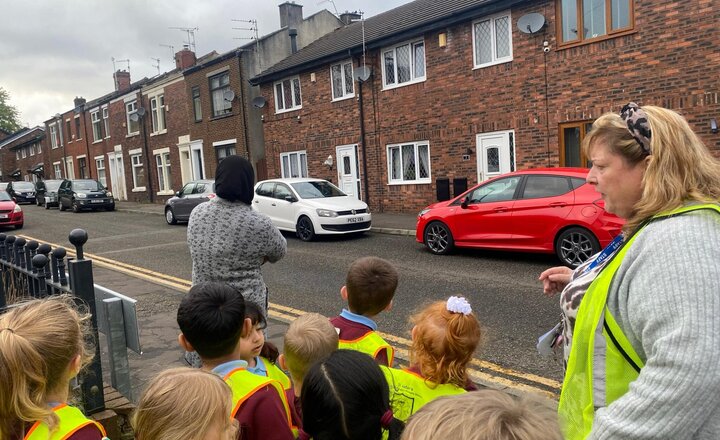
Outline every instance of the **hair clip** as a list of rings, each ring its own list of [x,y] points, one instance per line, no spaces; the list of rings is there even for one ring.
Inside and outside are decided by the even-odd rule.
[[[394,417],[392,409],[388,409],[381,417],[381,426],[385,429],[389,429],[389,426],[390,427]]]
[[[630,102],[621,109],[620,116],[626,122],[628,130],[644,152],[648,155],[652,154],[651,149],[651,130],[649,126],[647,114],[634,102]]]
[[[461,313],[464,315],[468,315],[472,313],[472,309],[468,301],[464,297],[452,296],[447,299],[446,308],[447,310],[453,313]]]

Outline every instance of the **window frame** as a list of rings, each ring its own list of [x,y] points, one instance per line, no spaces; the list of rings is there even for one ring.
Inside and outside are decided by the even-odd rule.
[[[87,160],[85,156],[78,156],[77,159],[78,163],[78,167],[80,179],[85,179],[89,178],[87,171]]]
[[[473,62],[473,69],[479,69],[513,61],[512,19],[512,15],[510,10],[495,14],[483,17],[483,18],[473,21],[471,26],[472,30]],[[477,43],[476,24],[489,20],[491,24],[492,57],[491,61],[484,63],[479,63],[477,59]],[[496,40],[497,32],[496,23],[498,19],[504,18],[507,17],[508,21],[508,27],[509,55],[505,57],[499,58],[497,55],[497,47]]]
[[[96,168],[98,176],[98,180],[103,186],[103,187],[107,188],[107,180],[104,156],[98,156],[94,158],[96,163]]]
[[[125,103],[126,116],[127,124],[127,132],[128,130],[127,136],[139,135],[141,127],[140,126],[141,122],[140,118],[136,121],[132,121],[130,118],[131,115],[137,113],[138,109],[138,104],[137,100],[133,100]],[[137,131],[130,131],[133,123],[137,125]]]
[[[163,93],[152,96],[150,99],[151,116],[152,130],[151,134],[161,134],[167,132],[165,106]]]
[[[430,141],[415,141],[411,142],[405,142],[386,145],[387,167],[387,175],[388,185],[426,184],[431,184],[432,182],[431,162],[430,145]],[[404,175],[402,157],[402,147],[412,145],[414,149],[414,156],[413,156],[416,167],[416,178],[412,180],[405,180]],[[419,162],[419,146],[427,146],[427,177],[421,178],[417,178],[417,165]],[[401,179],[392,179],[392,171],[393,167],[391,150],[395,149],[398,149],[400,153],[400,169],[403,176]]]
[[[169,149],[166,151],[163,150],[154,152],[156,168],[157,168],[158,195],[168,195],[173,194],[172,187],[171,161]]]
[[[339,101],[355,97],[354,80],[353,73],[354,75],[354,66],[352,60],[346,60],[339,63],[332,64],[330,67],[330,85],[331,89],[332,101]],[[334,80],[333,75],[333,68],[340,65],[341,84],[343,92],[342,96],[335,96]],[[350,67],[350,80],[351,78],[350,86],[353,90],[351,92],[347,92],[347,88],[348,84],[346,83],[345,68],[348,64]]]
[[[229,142],[225,143],[221,143],[212,145],[215,149],[216,156],[216,160],[218,164],[225,158],[229,156],[237,154],[237,146],[236,142]],[[220,157],[220,151],[222,151],[226,154],[221,159]]]
[[[105,131],[105,138],[110,138],[110,134],[109,115],[109,109],[107,106],[103,107],[102,108],[102,114],[103,124]]]
[[[302,108],[302,88],[299,76],[295,76],[287,77],[273,83],[273,94],[275,98],[275,113],[277,114],[289,112],[298,110]],[[284,105],[285,89],[284,82],[286,81],[290,81],[290,91],[293,103],[291,107],[285,108]],[[294,92],[296,79],[298,89],[299,103],[295,101],[295,94]],[[282,96],[278,96],[278,86],[282,86]],[[282,104],[282,109],[280,106]]]
[[[102,121],[100,117],[100,109],[95,111],[91,112],[91,119],[93,130],[93,142],[98,142],[103,139],[102,132]]]
[[[566,48],[614,38],[636,32],[635,12],[635,0],[629,0],[628,11],[628,27],[612,30],[612,19],[611,6],[612,0],[605,0],[605,34],[594,37],[586,38],[578,34],[578,38],[573,40],[565,41],[563,37],[563,27],[564,19],[562,9],[562,0],[555,0],[557,21],[556,28],[556,39],[558,43],[558,48]],[[583,17],[583,0],[576,0],[576,24],[578,29],[582,27],[584,30]]]
[[[232,113],[232,102],[224,99],[224,91],[231,90],[230,79],[230,72],[227,70],[208,77],[208,84],[210,93],[211,113],[211,118],[218,118]],[[221,93],[220,97],[227,107],[226,107],[219,111],[215,107],[215,101],[214,97],[216,93]],[[227,84],[222,85],[222,80],[219,81],[217,87],[213,88],[213,80],[226,76],[227,78]]]
[[[57,161],[58,162],[53,162],[53,169],[55,177],[55,179],[63,179],[63,175],[62,171],[61,162]]]
[[[307,150],[298,150],[296,151],[280,153],[280,158],[281,178],[287,178],[296,177],[301,178],[305,178],[309,176],[307,166]],[[296,163],[299,174],[298,176],[292,176],[292,166],[290,162],[295,154],[296,158]],[[283,158],[287,158],[287,165],[286,165]],[[303,162],[303,157],[305,158]]]
[[[566,148],[565,129],[576,127],[580,129],[579,144],[579,151],[580,167],[585,168],[590,168],[587,166],[583,166],[583,164],[588,164],[589,159],[584,154],[582,150],[582,143],[584,138],[589,130],[588,124],[590,127],[595,120],[582,120],[580,121],[576,121],[560,123],[558,127],[559,133],[558,144],[559,152],[559,166],[563,167],[572,166],[566,164]]]
[[[380,52],[382,75],[382,90],[388,90],[426,81],[427,77],[427,46],[423,37],[405,41],[394,45],[383,48]],[[397,49],[403,46],[410,46],[410,68],[411,80],[402,83],[398,83],[397,54]],[[415,47],[422,42],[423,47],[423,76],[415,76]],[[393,83],[388,84],[386,73],[386,61],[385,54],[391,50],[393,54],[394,80]]]
[[[80,117],[81,116],[77,115],[73,118],[75,119],[74,124],[75,122],[75,132],[76,130],[75,139],[78,140],[82,140],[81,125]]]
[[[142,186],[138,186],[138,169],[142,170],[142,176],[146,181],[147,177],[145,174],[144,166],[142,158],[142,153],[134,153],[130,155],[131,166],[133,181],[133,191],[145,191],[146,187],[145,186],[146,183],[144,181]]]
[[[58,138],[58,134],[57,125],[54,123],[49,125],[50,131],[50,135],[51,149],[55,149],[59,147]]]
[[[198,122],[202,121],[202,107],[200,91],[200,86],[193,86],[191,89],[191,96],[193,107],[193,112],[194,122]],[[199,117],[197,116],[199,112]]]

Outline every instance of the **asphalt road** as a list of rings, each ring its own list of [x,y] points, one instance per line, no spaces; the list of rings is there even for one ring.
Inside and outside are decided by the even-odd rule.
[[[263,274],[270,289],[270,302],[306,311],[316,311],[327,316],[337,314],[343,306],[339,291],[344,282],[347,269],[352,261],[362,256],[373,255],[388,259],[399,269],[400,280],[392,312],[382,314],[377,321],[382,332],[409,338],[408,317],[428,302],[444,299],[451,295],[463,295],[469,299],[483,326],[485,340],[475,356],[504,368],[561,381],[561,366],[556,360],[540,358],[535,349],[537,337],[552,327],[560,316],[557,300],[544,297],[537,276],[542,270],[557,263],[551,256],[472,251],[463,251],[447,256],[433,256],[411,237],[369,233],[360,237],[322,239],[316,242],[306,243],[287,233],[288,254],[280,263],[264,265]],[[186,225],[167,226],[162,216],[119,211],[79,213],[48,211],[40,207],[23,205],[26,217],[24,230],[16,232],[69,247],[68,232],[75,228],[84,228],[90,237],[84,251],[151,270],[189,280],[191,276],[191,263],[186,242]]]

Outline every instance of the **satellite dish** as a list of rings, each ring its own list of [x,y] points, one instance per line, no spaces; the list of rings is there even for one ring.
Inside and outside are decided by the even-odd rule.
[[[140,117],[144,116],[146,112],[145,108],[141,107],[139,107],[136,112],[136,114]]]
[[[235,96],[235,93],[231,90],[227,90],[223,93],[223,97],[225,101],[230,101],[234,100]]]
[[[544,27],[545,23],[545,18],[542,14],[538,13],[529,13],[519,18],[517,25],[519,30],[524,33],[528,34],[532,34],[537,32]]]
[[[365,66],[360,66],[356,68],[354,68],[353,78],[358,81],[363,82],[367,80],[370,76],[371,74],[371,70],[369,67]]]
[[[137,122],[140,118],[141,117],[137,114],[139,113],[132,113],[129,117],[130,120],[134,122]]]
[[[252,105],[257,108],[263,108],[266,104],[266,100],[264,97],[260,96],[259,96],[252,99]]]

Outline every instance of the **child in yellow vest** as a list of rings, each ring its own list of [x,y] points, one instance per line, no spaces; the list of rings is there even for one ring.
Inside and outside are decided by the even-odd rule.
[[[517,398],[500,391],[487,389],[458,395],[440,397],[427,404],[410,418],[400,440],[433,440],[443,438],[455,440],[477,440],[482,439],[505,440],[563,440],[559,425],[557,412],[553,410],[550,404],[541,402],[539,397],[524,396]]]
[[[471,306],[465,298],[452,296],[448,300],[434,303],[412,317],[411,321],[414,325],[412,332],[412,344],[410,352],[410,367],[402,370],[390,368],[382,368],[390,387],[391,399],[395,416],[404,422],[425,404],[440,396],[459,394],[478,389],[468,378],[467,367],[480,341],[481,333],[479,322],[472,312]]]
[[[240,339],[252,331],[251,319],[245,317],[245,302],[240,292],[230,285],[221,283],[205,283],[193,286],[180,303],[177,314],[177,321],[182,332],[178,337],[181,347],[188,351],[196,351],[201,359],[203,369],[216,373],[229,385],[233,393],[233,405],[232,416],[237,419],[240,425],[240,437],[244,440],[288,440],[294,438],[291,429],[290,414],[282,384],[272,378],[255,375],[247,370],[247,363],[240,358]]]
[[[377,325],[373,318],[382,312],[390,310],[398,282],[398,274],[396,269],[386,260],[376,257],[365,257],[357,260],[352,263],[347,274],[346,283],[341,289],[341,297],[348,302],[348,308],[342,310],[341,314],[331,320],[339,335],[339,348],[356,350],[367,354],[374,358],[380,365],[389,366],[393,365],[394,350],[377,332]]]
[[[17,303],[0,316],[0,401],[0,440],[100,440],[106,438],[104,429],[100,424],[85,417],[79,409],[67,404],[70,380],[93,358],[94,349],[88,346],[92,338],[90,330],[90,315],[79,311],[70,296],[62,295]]]
[[[201,370],[183,367],[164,370],[152,379],[143,393],[130,421],[137,440],[172,440],[176,439],[193,440],[235,440],[238,436],[238,422],[230,416],[233,402],[231,389],[220,377],[215,374]]]
[[[303,430],[299,436],[300,440],[372,440],[398,440],[404,424],[394,417],[389,400],[388,385],[380,368],[372,358],[354,350],[345,350],[341,349],[334,352],[327,358],[313,365],[308,372],[303,383],[301,398],[303,413]]]
[[[338,349],[338,335],[334,328],[327,318],[317,313],[307,313],[294,320],[289,326],[284,338],[283,352],[277,360],[281,368],[289,372],[292,380],[292,386],[286,393],[292,416],[294,432],[298,432],[302,427],[302,411],[300,400],[302,385],[307,372],[313,364],[325,358]]]
[[[270,378],[280,382],[284,390],[291,389],[291,382],[287,375],[276,364],[279,353],[277,349],[271,342],[265,340],[265,336],[264,331],[267,326],[267,320],[257,305],[251,302],[246,302],[245,317],[251,320],[252,327],[250,332],[240,338],[240,344],[239,351],[241,359],[247,362],[247,370],[252,373],[261,376]]]

